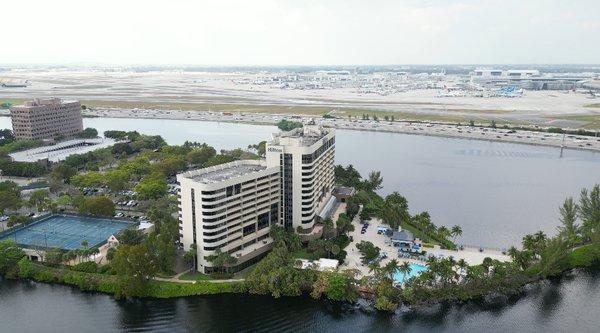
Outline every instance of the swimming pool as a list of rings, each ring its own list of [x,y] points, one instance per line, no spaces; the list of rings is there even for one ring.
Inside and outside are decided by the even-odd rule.
[[[412,277],[420,275],[420,274],[428,269],[427,266],[411,263],[409,265],[411,269],[409,273],[407,274],[402,273],[399,269],[394,275],[394,282],[397,283],[403,283]]]
[[[109,236],[116,234],[120,231],[134,225],[130,222],[107,219],[70,215],[51,215],[33,223],[9,232],[1,234],[0,240],[12,240],[19,245],[24,247],[57,248],[65,250],[71,250],[84,247],[80,244],[85,240],[88,244],[88,247],[95,247],[101,245],[106,242]]]

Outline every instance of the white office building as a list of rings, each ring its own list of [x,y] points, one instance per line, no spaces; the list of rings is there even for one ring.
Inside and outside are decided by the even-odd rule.
[[[186,252],[196,243],[198,254],[197,269],[205,274],[214,271],[214,265],[207,258],[215,253],[217,249],[230,254],[238,260],[231,270],[238,271],[258,261],[272,246],[273,241],[269,235],[270,227],[277,224],[297,232],[306,240],[321,237],[322,227],[315,225],[318,219],[326,214],[335,200],[331,193],[334,181],[334,131],[314,125],[307,125],[300,129],[274,135],[273,139],[267,143],[266,160],[242,160],[180,174],[176,177],[180,185],[180,238]]]

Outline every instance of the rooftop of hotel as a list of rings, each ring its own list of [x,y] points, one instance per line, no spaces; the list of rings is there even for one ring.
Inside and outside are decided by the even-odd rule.
[[[301,146],[310,146],[318,141],[328,134],[331,130],[323,127],[319,125],[311,124],[306,124],[301,128],[297,128],[290,131],[279,133],[273,134],[273,139],[271,143],[276,145],[280,144],[280,139],[288,138],[294,140]]]
[[[209,184],[216,183],[227,180],[240,177],[249,174],[267,169],[267,165],[259,161],[245,160],[247,161],[237,161],[211,167],[186,172],[182,174],[182,176],[204,184]]]

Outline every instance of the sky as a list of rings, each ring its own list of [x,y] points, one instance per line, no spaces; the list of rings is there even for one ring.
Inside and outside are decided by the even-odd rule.
[[[231,0],[210,1],[196,0],[74,0],[6,0],[1,3],[0,64],[67,64],[71,63],[245,66],[325,65],[451,64],[587,64],[600,62],[600,0],[484,0],[478,1],[462,0],[319,0]]]

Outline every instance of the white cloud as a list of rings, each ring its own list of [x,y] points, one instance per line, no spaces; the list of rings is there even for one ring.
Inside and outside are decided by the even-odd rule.
[[[269,0],[203,1],[183,0],[141,1],[123,0],[81,1],[58,0],[50,1],[19,0],[5,2],[1,5],[3,50],[0,54],[0,63],[63,63],[74,62],[230,65],[392,64],[425,63],[592,63],[600,60],[600,43],[595,42],[600,34],[600,1],[509,0],[469,1],[384,1],[337,0],[325,1],[283,1]]]

